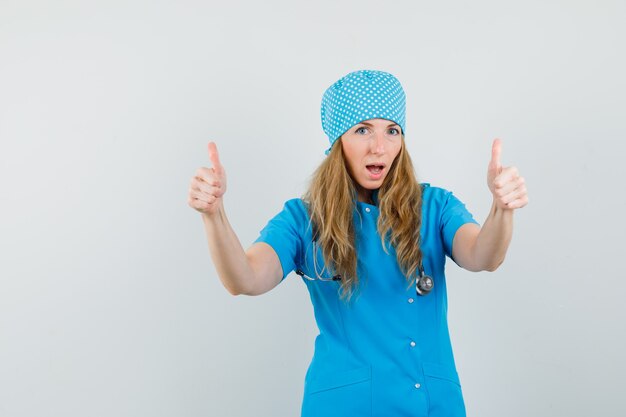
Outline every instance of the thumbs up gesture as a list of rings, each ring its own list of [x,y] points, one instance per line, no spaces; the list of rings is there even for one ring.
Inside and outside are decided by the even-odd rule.
[[[211,215],[217,213],[223,206],[223,196],[226,191],[226,174],[224,168],[221,164],[216,144],[213,142],[209,142],[208,147],[208,153],[212,166],[211,168],[202,167],[197,170],[195,176],[192,178],[189,191],[188,204],[201,213]]]
[[[513,166],[511,167],[502,167],[500,158],[502,146],[500,139],[494,139],[492,146],[492,156],[488,167],[487,180],[488,187],[493,195],[497,207],[506,210],[511,210],[523,207],[528,203],[528,196],[524,178],[520,176],[517,168]]]

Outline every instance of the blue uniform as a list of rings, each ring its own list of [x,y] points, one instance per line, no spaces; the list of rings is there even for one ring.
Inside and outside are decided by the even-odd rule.
[[[339,281],[303,280],[309,291],[319,331],[312,360],[305,377],[302,417],[397,416],[465,417],[465,408],[459,379],[456,370],[447,323],[447,300],[444,270],[446,255],[451,257],[453,239],[458,227],[469,222],[477,223],[462,203],[449,191],[423,182],[421,239],[425,273],[434,278],[434,289],[427,296],[418,296],[414,285],[409,286],[399,267],[394,248],[388,247],[388,255],[383,249],[377,229],[378,206],[357,201],[354,216],[360,287],[348,304],[339,298]],[[317,277],[324,264],[320,248],[313,245],[310,219],[304,202],[300,199],[293,199],[286,202],[282,211],[269,221],[255,242],[266,242],[277,252],[283,271],[283,280],[292,270],[301,269],[308,277]],[[331,278],[325,270],[322,277]]]

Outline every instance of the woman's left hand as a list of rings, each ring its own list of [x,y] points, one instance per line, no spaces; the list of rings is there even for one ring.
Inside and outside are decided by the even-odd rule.
[[[512,210],[523,207],[528,204],[528,196],[524,178],[520,176],[517,168],[513,166],[511,167],[502,167],[500,157],[502,145],[500,139],[494,139],[492,146],[492,156],[489,164],[487,176],[487,183],[490,190],[494,197],[494,201],[498,208],[506,210]]]

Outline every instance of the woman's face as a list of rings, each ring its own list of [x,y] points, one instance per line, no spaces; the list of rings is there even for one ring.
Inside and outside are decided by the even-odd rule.
[[[393,162],[400,151],[402,144],[402,133],[399,125],[389,120],[383,119],[370,119],[357,124],[344,133],[341,138],[342,150],[347,162],[350,174],[357,186],[359,201],[369,201],[373,190],[380,188]]]

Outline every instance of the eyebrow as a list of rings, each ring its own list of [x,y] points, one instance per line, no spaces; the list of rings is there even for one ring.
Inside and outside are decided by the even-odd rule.
[[[373,124],[363,121],[365,122],[361,122],[358,124],[363,124],[369,126],[373,126]],[[387,127],[398,126],[398,127],[400,126],[396,123],[390,123]]]

